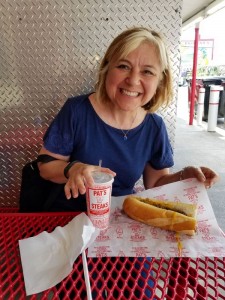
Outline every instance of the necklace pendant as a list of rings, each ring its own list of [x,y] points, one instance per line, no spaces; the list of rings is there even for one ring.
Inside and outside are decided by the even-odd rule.
[[[125,141],[129,138],[127,136],[130,131],[131,130],[133,125],[135,121],[137,116],[138,110],[136,110],[136,114],[129,129],[125,131],[119,126],[120,129],[123,134],[123,138]]]

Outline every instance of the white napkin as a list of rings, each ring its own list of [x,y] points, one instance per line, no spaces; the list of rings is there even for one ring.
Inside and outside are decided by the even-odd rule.
[[[65,227],[56,227],[52,234],[45,231],[34,237],[28,238],[23,240],[19,240],[19,244],[26,291],[26,295],[38,293],[54,286],[65,278],[72,270],[73,264],[76,259],[95,239],[99,232],[99,230],[95,228],[90,220],[85,213],[81,213],[70,221]]]

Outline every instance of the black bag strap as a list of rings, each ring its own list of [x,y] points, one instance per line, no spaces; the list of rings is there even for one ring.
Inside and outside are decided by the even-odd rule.
[[[58,159],[47,154],[42,154],[38,155],[38,156],[36,160],[38,162],[47,163],[55,160],[59,160]]]
[[[48,197],[47,196],[46,202],[45,202],[43,207],[43,211],[48,211],[51,206],[52,205],[54,201],[62,191],[63,189],[64,191],[64,185],[66,184],[61,184],[51,183],[52,185],[52,190]],[[36,160],[37,164],[38,162],[47,163],[53,161],[58,160],[58,159],[47,154],[39,154]]]

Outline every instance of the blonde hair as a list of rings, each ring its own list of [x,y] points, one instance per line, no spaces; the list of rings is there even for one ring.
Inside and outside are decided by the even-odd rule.
[[[156,111],[162,106],[168,106],[173,96],[172,78],[172,74],[168,55],[165,44],[160,34],[152,30],[142,27],[136,27],[124,31],[114,39],[108,48],[101,62],[99,70],[98,79],[96,86],[96,96],[99,101],[109,101],[105,85],[106,76],[108,71],[110,62],[119,60],[126,57],[127,55],[138,47],[143,43],[146,42],[152,45],[156,48],[158,54],[162,72],[160,81],[155,94],[149,102],[142,107],[146,110],[151,113]]]

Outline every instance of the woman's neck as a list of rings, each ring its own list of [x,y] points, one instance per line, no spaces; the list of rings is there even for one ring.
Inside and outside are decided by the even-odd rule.
[[[146,111],[142,108],[138,107],[131,111],[126,111],[118,108],[111,102],[105,102],[97,101],[95,97],[95,94],[93,94],[89,96],[90,101],[94,109],[98,115],[104,122],[113,127],[120,129],[129,130],[136,127],[140,124],[141,124],[144,119],[146,115]]]

